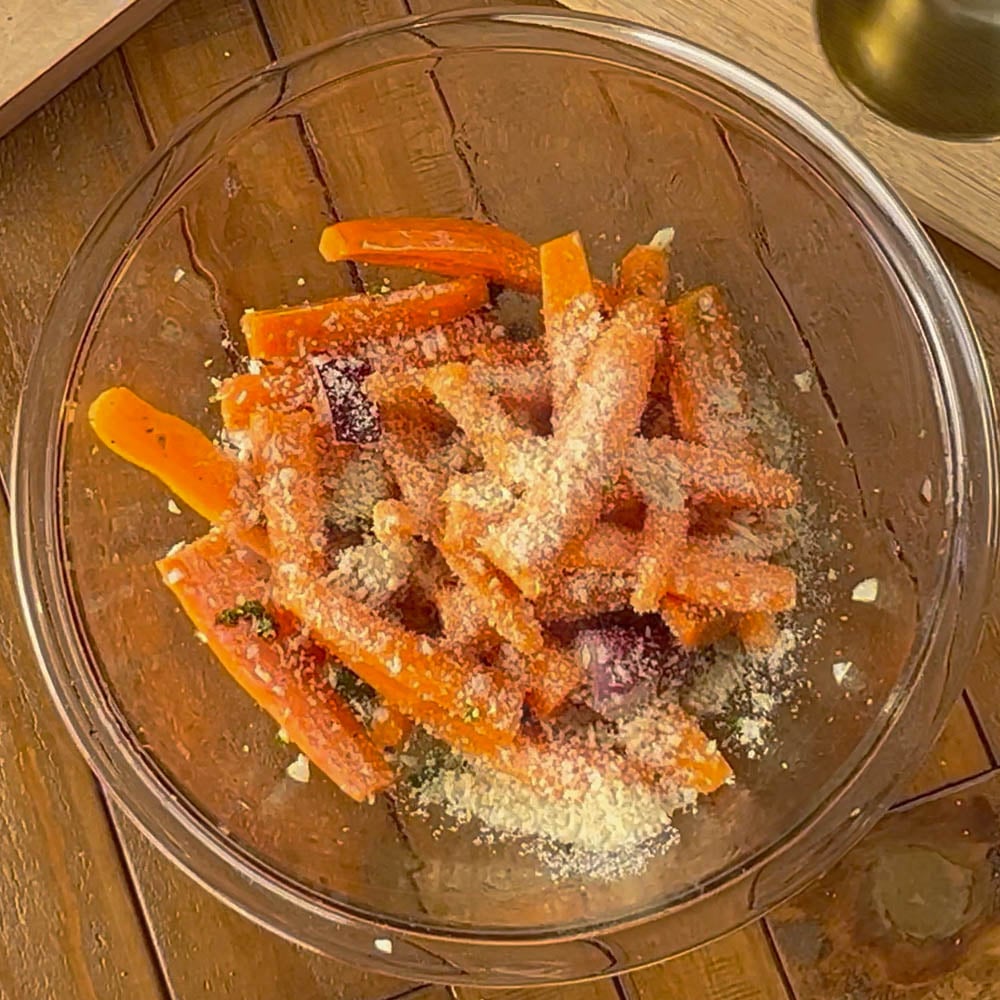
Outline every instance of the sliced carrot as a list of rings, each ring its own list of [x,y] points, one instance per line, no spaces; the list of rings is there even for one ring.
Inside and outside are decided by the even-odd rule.
[[[715,744],[702,730],[695,719],[677,705],[663,705],[657,716],[642,715],[623,724],[620,728],[627,757],[640,765],[657,785],[675,789],[685,788],[694,790],[701,794],[709,794],[732,778],[732,769]]]
[[[461,364],[449,364],[425,370],[423,382],[465,433],[473,447],[482,457],[486,467],[496,475],[507,485],[524,482],[532,456],[529,451],[532,435],[518,426],[495,398],[481,385],[476,382],[469,366]]]
[[[389,704],[384,704],[376,708],[370,730],[371,741],[379,748],[395,750],[404,744],[414,727],[414,723],[394,706]]]
[[[488,288],[482,278],[468,277],[432,285],[421,284],[382,295],[353,295],[331,299],[317,304],[285,309],[251,311],[244,314],[241,324],[250,357],[263,359],[300,357],[313,352],[327,350],[338,345],[414,332],[450,322],[486,305],[489,300]]]
[[[295,631],[286,631],[285,621],[279,623],[277,636],[270,640],[260,637],[251,621],[242,620],[230,625],[220,624],[218,615],[239,600],[266,603],[269,597],[268,565],[247,550],[236,548],[221,534],[213,533],[168,555],[156,564],[161,576],[195,626],[230,675],[287,733],[291,741],[353,800],[364,801],[393,782],[393,772],[347,704],[337,694],[326,679],[325,656]]]
[[[547,460],[529,482],[515,511],[501,524],[488,531],[482,547],[493,563],[510,577],[528,597],[537,597],[546,587],[546,579],[566,545],[589,529],[596,521],[602,509],[604,488],[618,476],[631,438],[635,435],[653,372],[656,340],[659,336],[659,312],[654,303],[635,298],[622,305],[594,343],[571,402],[552,439]]]
[[[372,510],[373,532],[378,540],[389,548],[407,545],[419,532],[419,521],[407,505],[401,501],[393,499],[386,499],[376,502]]]
[[[285,414],[274,410],[261,410],[250,419],[250,435],[259,478],[261,503],[267,522],[268,537],[277,567],[292,566],[299,572],[321,575],[327,571],[325,518],[326,502],[322,473],[324,464],[322,443],[314,415],[303,410]]]
[[[474,514],[462,505],[454,503],[449,505],[444,534],[438,540],[438,547],[449,566],[466,588],[487,621],[501,637],[526,654],[535,653],[541,650],[545,642],[540,625],[531,607],[511,581],[498,572],[474,547],[476,534]]]
[[[88,417],[94,432],[111,451],[155,476],[189,507],[212,523],[229,527],[237,537],[256,551],[266,553],[268,548],[265,533],[259,528],[239,525],[240,509],[250,505],[250,498],[245,496],[237,462],[218,448],[196,427],[177,417],[157,409],[126,388],[116,387],[104,391],[90,406]]]
[[[671,364],[670,388],[676,422],[682,439],[717,448],[738,452],[748,445],[749,432],[745,409],[746,386],[742,362],[736,346],[736,332],[720,291],[713,286],[703,286],[685,294],[667,310]]]
[[[683,548],[687,540],[688,516],[685,508],[675,509],[649,506],[640,542],[640,553],[636,568],[636,585],[631,597],[632,607],[639,613],[656,612],[667,589],[669,569],[677,555]]]
[[[720,448],[709,448],[693,443],[662,437],[654,440],[638,439],[632,443],[629,458],[629,467],[635,477],[645,475],[648,484],[666,478],[672,483],[679,483],[696,503],[715,503],[725,506],[743,508],[789,507],[796,503],[800,495],[800,485],[796,477],[782,470],[771,467],[746,453],[736,453]]]
[[[547,642],[544,647],[534,654],[519,656],[522,662],[521,669],[527,690],[526,702],[540,718],[548,717],[564,704],[569,696],[581,687],[585,679],[585,672],[579,662],[571,655]]]
[[[467,586],[460,583],[456,585],[443,584],[435,591],[434,598],[439,614],[446,641],[450,646],[461,647],[474,647],[491,640],[498,641],[496,634],[489,624]]]
[[[317,384],[301,364],[276,364],[268,366],[261,372],[238,374],[224,380],[217,393],[223,423],[228,431],[245,431],[249,426],[251,416],[257,411],[267,408],[289,411],[313,405],[316,396]]]
[[[620,295],[625,299],[639,295],[659,301],[664,297],[667,279],[667,257],[663,246],[655,244],[638,244],[630,250],[623,259],[620,267],[619,286]]]
[[[744,647],[749,651],[764,651],[772,649],[776,645],[778,638],[777,624],[773,614],[768,612],[749,612],[738,617],[736,626],[738,635]]]
[[[542,306],[545,328],[544,340],[550,367],[554,422],[558,422],[567,406],[592,344],[600,332],[602,321],[583,245],[578,232],[574,232],[543,244],[539,250],[542,281]]]
[[[629,598],[634,586],[634,575],[585,569],[561,574],[550,589],[539,598],[535,605],[535,613],[542,622],[566,621],[624,610],[629,607]]]
[[[659,613],[680,645],[687,649],[699,649],[712,645],[732,630],[734,623],[734,616],[718,609],[696,605],[676,596],[666,595],[661,602]]]
[[[642,539],[640,532],[607,522],[598,522],[585,536],[570,543],[564,550],[560,565],[564,569],[591,569],[612,572],[631,572],[638,561]]]
[[[368,218],[339,222],[326,228],[321,237],[320,252],[328,262],[351,260],[363,263],[417,268],[449,276],[481,275],[494,281],[528,292],[539,292],[540,281],[537,249],[518,236],[492,224],[452,218]]]
[[[680,548],[669,566],[664,568],[665,592],[695,603],[727,611],[741,612],[760,611],[774,612],[789,610],[796,604],[796,575],[786,567],[757,560],[750,560],[729,554],[715,544],[689,539],[688,544]]]
[[[300,574],[280,591],[282,602],[310,628],[317,641],[382,695],[384,699],[459,749],[482,754],[511,739],[520,721],[522,693],[505,678],[484,666],[460,659],[439,643],[384,619],[321,578]]]

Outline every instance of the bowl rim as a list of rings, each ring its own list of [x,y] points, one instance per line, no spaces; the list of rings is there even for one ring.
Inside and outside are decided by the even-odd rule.
[[[318,893],[241,852],[234,843],[209,830],[197,809],[155,789],[149,762],[119,742],[123,760],[113,760],[97,737],[64,654],[73,623],[58,601],[47,603],[42,598],[67,593],[58,556],[61,519],[53,509],[61,477],[61,455],[47,454],[44,464],[33,457],[28,434],[43,426],[59,434],[65,429],[67,392],[71,389],[77,361],[70,363],[60,406],[48,406],[40,387],[46,360],[40,347],[59,302],[71,293],[75,271],[71,264],[55,292],[25,375],[15,430],[12,462],[11,521],[15,574],[24,618],[45,682],[65,725],[98,778],[145,834],[164,853],[204,887],[246,915],[299,943],[309,944],[288,927],[287,915],[304,909],[325,925],[361,922],[370,938],[380,927],[418,938],[476,945],[572,941],[646,923],[694,903],[733,880],[742,880],[790,849],[805,826],[814,824],[830,807],[835,794],[822,801],[790,831],[704,892],[620,921],[587,923],[563,932],[550,928],[502,929],[444,928],[393,918],[380,920]],[[970,478],[962,442],[978,435],[979,479],[989,484],[997,482],[997,436],[994,401],[984,357],[949,273],[915,218],[869,164],[842,137],[797,100],[746,68],[683,38],[620,19],[533,7],[463,10],[401,18],[303,49],[256,71],[227,89],[155,148],[99,216],[82,241],[73,262],[99,245],[116,214],[184,139],[226,105],[262,82],[337,49],[366,43],[371,39],[459,22],[505,23],[560,29],[592,38],[612,40],[710,77],[746,97],[791,127],[850,176],[912,255],[910,262],[900,259],[896,248],[880,248],[926,332],[946,332],[955,355],[947,356],[941,343],[928,363],[949,400],[959,401],[956,379],[972,385],[973,394],[946,414],[953,423],[953,459],[948,466],[954,498],[954,525],[941,571],[945,584],[962,570],[968,542]],[[904,710],[909,696],[900,699],[862,760],[835,790],[847,790],[876,755],[878,747]],[[995,562],[998,530],[995,506],[989,496],[980,500],[981,533]],[[882,815],[884,804],[839,834],[839,857]],[[919,661],[934,637],[937,607],[910,661]],[[974,578],[968,605],[978,610],[984,604],[986,581]],[[289,906],[284,921],[276,916],[272,903]],[[116,270],[128,256],[128,245],[116,262]],[[101,720],[108,732],[114,732],[113,721]],[[976,635],[960,637],[971,645]]]

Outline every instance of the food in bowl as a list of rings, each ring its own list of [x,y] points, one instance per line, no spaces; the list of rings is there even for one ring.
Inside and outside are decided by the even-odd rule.
[[[668,298],[669,228],[624,255],[614,281],[595,280],[577,232],[534,246],[494,225],[455,219],[361,219],[328,226],[319,245],[326,260],[420,268],[444,281],[244,314],[247,360],[216,391],[225,430],[218,442],[119,386],[105,390],[90,407],[90,424],[107,447],[157,476],[213,527],[202,538],[176,546],[157,563],[161,577],[220,662],[301,751],[288,777],[308,781],[310,761],[357,802],[392,793],[407,808],[481,823],[487,836],[526,837],[554,869],[613,876],[674,842],[671,815],[738,778],[718,742],[679,698],[680,686],[705,674],[709,661],[744,656],[767,669],[793,649],[779,618],[796,607],[797,574],[776,559],[795,537],[800,482],[766,458],[776,416],[752,403],[738,336],[720,289],[705,285]],[[508,327],[494,304],[498,293],[540,298],[541,332]],[[759,743],[760,722],[744,719],[744,737]]]

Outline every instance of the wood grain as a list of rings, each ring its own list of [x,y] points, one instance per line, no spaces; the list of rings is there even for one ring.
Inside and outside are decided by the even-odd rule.
[[[958,701],[952,710],[940,736],[928,753],[920,769],[905,791],[903,798],[907,799],[928,793],[988,771],[993,765],[988,749],[983,742],[974,716],[966,699]]]
[[[0,247],[0,414],[0,466],[5,471],[9,463],[12,429],[23,371],[52,293],[86,229],[145,154],[146,142],[117,55],[107,58],[0,141]]]
[[[699,949],[677,958],[630,974],[634,994],[641,1000],[765,1000],[789,1000],[789,996],[762,923],[758,922]]]
[[[793,94],[850,138],[853,144],[902,191],[913,210],[926,222],[996,264],[1000,264],[1000,238],[993,223],[1000,212],[1000,192],[995,181],[1000,167],[1000,147],[995,143],[965,144],[946,143],[911,134],[886,123],[869,111],[843,88],[826,62],[814,33],[810,4],[799,0],[777,0],[763,8],[754,0],[732,0],[724,5],[703,3],[698,0],[673,0],[668,5],[654,0],[573,0],[567,5],[583,11],[638,21],[685,37],[745,65]]]
[[[135,906],[99,790],[50,701],[24,630],[10,570],[10,539],[5,504],[0,532],[0,701],[3,719],[0,732],[0,869],[4,890],[0,900],[0,995],[11,1000],[49,1000],[54,997],[100,1000],[140,996],[152,999],[164,996],[156,961],[145,936],[142,918]]]
[[[454,989],[454,996],[460,1000],[536,1000],[618,1000],[618,994],[611,980],[601,980],[567,986],[544,987],[504,990],[484,990],[471,987],[462,987]]]
[[[767,919],[796,994],[805,1000],[995,1000],[1000,957],[1000,895],[996,890],[1000,869],[1000,773],[888,816],[827,875]]]

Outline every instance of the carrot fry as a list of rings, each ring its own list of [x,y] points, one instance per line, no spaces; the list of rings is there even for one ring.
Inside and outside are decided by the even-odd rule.
[[[516,425],[497,400],[483,387],[476,383],[468,366],[460,364],[450,364],[426,370],[423,376],[425,384],[463,430],[489,470],[493,472],[507,485],[524,481],[530,470],[530,447],[533,436]]]
[[[263,604],[268,600],[268,569],[266,563],[248,551],[235,548],[221,534],[212,533],[168,555],[156,564],[161,576],[199,632],[230,675],[288,734],[290,740],[351,798],[361,802],[393,783],[392,771],[351,710],[330,685],[326,677],[325,656],[279,620],[277,635],[272,639],[263,638],[249,617],[224,625],[218,617],[238,600]]]
[[[744,647],[749,651],[765,651],[771,649],[776,645],[778,638],[778,630],[774,615],[768,612],[749,612],[738,617],[736,625],[738,635]]]
[[[320,243],[320,252],[328,262],[351,260],[364,263],[418,268],[449,276],[482,275],[489,279],[523,291],[537,293],[540,287],[540,280],[537,249],[518,236],[492,224],[451,218],[368,218],[340,222],[325,228]]]
[[[673,235],[672,230],[662,230],[661,234],[669,234],[669,239],[663,239],[659,232],[650,244],[639,244],[632,248],[622,260],[618,285],[620,294],[623,299],[639,296],[659,301],[664,297],[667,279],[667,252]]]
[[[640,532],[627,529],[609,522],[598,522],[585,536],[570,543],[563,552],[560,567],[567,570],[582,569],[601,570],[609,572],[629,572],[636,564],[639,556],[642,537]]]
[[[661,601],[660,614],[680,645],[691,650],[703,648],[713,644],[731,631],[734,623],[734,616],[718,609],[696,605],[675,596],[667,595]]]
[[[796,578],[794,572],[786,567],[760,561],[749,560],[727,554],[710,543],[692,540],[678,550],[669,566],[664,568],[665,592],[702,605],[735,612],[765,611],[772,612],[790,610],[796,604]]]
[[[385,499],[376,502],[372,510],[373,532],[378,540],[388,548],[405,547],[419,532],[419,522],[407,505],[401,501],[393,499]]]
[[[744,370],[736,345],[736,332],[720,291],[712,286],[703,286],[685,294],[667,310],[668,339],[671,361],[670,388],[676,422],[682,439],[730,451],[741,451],[747,446],[750,434],[745,412],[746,392]]]
[[[438,541],[438,546],[448,565],[464,585],[488,622],[498,634],[517,649],[527,654],[539,652],[544,644],[544,635],[531,607],[511,581],[498,572],[472,545],[477,532],[469,529],[470,522],[475,525],[474,514],[462,505],[453,502],[448,508],[443,536]]]
[[[516,670],[522,675],[527,689],[526,701],[538,717],[545,718],[551,715],[565,703],[566,699],[584,683],[586,673],[576,658],[546,642],[544,647],[534,654],[526,655],[517,650],[513,651],[518,661]]]
[[[493,639],[498,639],[471,593],[468,587],[461,583],[456,586],[442,584],[435,592],[434,599],[438,609],[442,627],[448,644],[459,647],[474,647]]]
[[[376,708],[374,714],[370,732],[371,741],[379,748],[390,750],[395,750],[405,743],[413,729],[414,723],[394,706],[389,704],[384,704]]]
[[[268,536],[277,565],[293,564],[298,571],[322,576],[326,571],[325,494],[321,471],[323,466],[322,447],[313,413],[299,411],[285,414],[272,410],[263,410],[254,415],[250,422],[250,436],[259,472],[261,502],[267,521]]]
[[[257,373],[238,374],[224,380],[217,393],[223,423],[227,430],[238,432],[248,429],[251,416],[260,409],[268,408],[289,411],[311,406],[316,399],[317,383],[301,364],[274,364]]]
[[[535,603],[536,616],[543,622],[566,621],[624,610],[629,607],[629,598],[634,586],[634,575],[622,573],[609,573],[598,570],[583,569],[563,574],[557,578],[556,584]]]
[[[492,751],[498,744],[509,742],[521,719],[521,692],[500,674],[459,658],[436,642],[384,619],[322,579],[296,574],[291,581],[279,579],[281,600],[312,630],[316,640],[382,695],[384,699],[459,749],[480,753]]]
[[[800,496],[799,481],[789,473],[769,466],[748,454],[737,454],[721,448],[707,448],[697,444],[662,437],[654,440],[637,439],[632,443],[629,458],[629,469],[635,479],[642,479],[648,486],[667,478],[680,484],[695,503],[717,503],[724,506],[756,508],[793,506]]]
[[[526,596],[537,597],[545,587],[546,577],[568,543],[591,527],[601,512],[604,486],[617,476],[642,412],[655,361],[655,344],[659,334],[658,309],[648,300],[634,299],[622,305],[593,345],[572,400],[551,441],[548,460],[528,484],[517,508],[503,523],[488,530],[482,547],[494,564],[510,576]]]
[[[640,766],[656,785],[674,789],[689,788],[706,795],[712,792],[732,778],[732,769],[715,744],[702,730],[695,719],[677,705],[665,705],[657,716],[641,715],[624,723],[620,729],[627,757]]]
[[[542,306],[545,328],[545,345],[550,365],[554,419],[557,424],[566,408],[589,351],[601,328],[601,317],[580,234],[574,232],[543,244],[539,251],[542,282]]]
[[[365,339],[384,338],[404,332],[410,333],[450,322],[486,305],[489,300],[488,288],[482,278],[468,277],[432,285],[421,284],[384,295],[352,295],[327,300],[321,303],[293,308],[251,311],[244,314],[241,324],[250,356],[263,359],[296,357]]]
[[[640,544],[640,554],[636,570],[636,585],[631,597],[632,607],[639,613],[653,612],[657,610],[667,588],[667,574],[671,565],[687,540],[688,516],[684,508],[674,509],[651,506],[648,510]]]
[[[266,553],[268,549],[266,536],[260,527],[245,527],[238,524],[241,496],[240,470],[235,460],[220,450],[196,427],[177,417],[156,409],[125,387],[116,387],[104,391],[90,406],[88,417],[95,434],[114,453],[155,476],[187,505],[211,522],[229,528],[242,541],[258,552]]]

